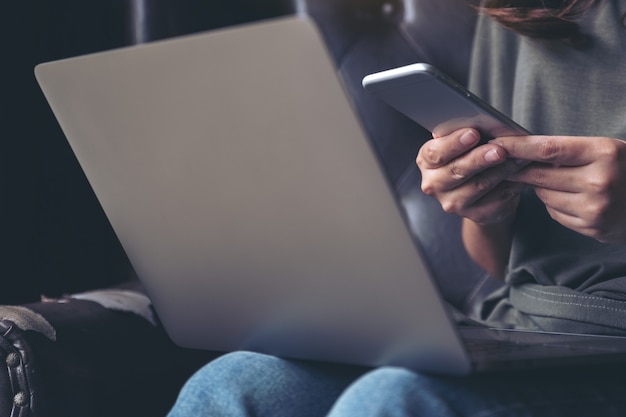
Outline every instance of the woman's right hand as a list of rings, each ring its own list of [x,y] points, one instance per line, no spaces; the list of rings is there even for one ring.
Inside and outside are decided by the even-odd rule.
[[[445,211],[469,219],[478,224],[485,225],[499,223],[514,216],[519,202],[519,194],[525,185],[504,180],[523,166],[525,162],[508,158],[505,149],[495,144],[478,145],[481,135],[474,129],[461,129],[444,136],[434,138],[423,145],[418,153],[416,162],[422,174],[422,189],[425,193],[434,197],[439,201]]]

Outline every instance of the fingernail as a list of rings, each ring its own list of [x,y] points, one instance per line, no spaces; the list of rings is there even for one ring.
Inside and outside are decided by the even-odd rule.
[[[472,130],[467,130],[469,131],[464,132],[460,138],[460,142],[464,145],[472,145],[479,141],[479,137],[476,132]]]
[[[501,156],[498,153],[496,149],[492,149],[485,153],[484,157],[486,161],[491,162],[495,162],[501,160]]]

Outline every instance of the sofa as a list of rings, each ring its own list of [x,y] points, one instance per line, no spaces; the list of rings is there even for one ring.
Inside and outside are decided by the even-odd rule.
[[[476,266],[464,251],[459,235],[460,219],[443,212],[436,201],[420,192],[420,174],[414,162],[419,147],[431,134],[363,91],[360,80],[367,73],[415,62],[429,62],[464,84],[476,14],[464,0],[211,0],[123,0],[99,2],[32,0],[5,5],[6,26],[14,35],[3,40],[11,64],[3,69],[4,78],[12,81],[1,97],[6,122],[2,129],[2,195],[0,199],[2,253],[0,315],[0,417],[48,416],[79,417],[164,415],[187,377],[198,367],[221,353],[178,348],[167,337],[124,253],[32,78],[32,68],[39,62],[295,13],[310,15],[319,28],[361,122],[409,216],[409,221],[444,297],[455,309],[472,316],[479,300],[501,284]]]

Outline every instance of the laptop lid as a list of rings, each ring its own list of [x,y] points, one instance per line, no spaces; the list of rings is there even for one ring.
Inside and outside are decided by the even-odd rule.
[[[470,365],[407,227],[404,218],[371,147],[363,133],[314,24],[303,17],[289,17],[44,64],[36,67],[36,76],[87,177],[171,338],[183,347],[220,350],[250,349],[294,357],[374,365],[401,364],[442,372],[465,373]]]
[[[289,357],[376,366],[393,365],[448,374],[466,374],[477,366],[471,361],[409,230],[404,214],[355,115],[315,25],[304,17],[293,16],[43,64],[36,68],[36,77],[87,177],[153,303],[167,333],[179,346],[220,351],[247,349]],[[532,363],[540,362],[534,353]]]

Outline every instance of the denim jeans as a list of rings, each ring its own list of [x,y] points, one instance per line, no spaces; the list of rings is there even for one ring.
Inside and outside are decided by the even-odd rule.
[[[469,417],[553,417],[626,416],[626,375],[620,370],[596,370],[554,369],[537,373],[517,373],[459,377],[438,376],[412,372],[406,369],[389,367],[372,370],[356,367],[287,360],[255,353],[237,352],[219,358],[200,369],[185,385],[168,417],[233,417],[256,416],[281,417]]]

